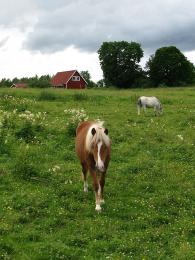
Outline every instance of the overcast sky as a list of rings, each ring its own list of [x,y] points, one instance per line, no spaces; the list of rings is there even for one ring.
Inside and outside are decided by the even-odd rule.
[[[70,70],[75,69],[80,70],[89,70],[93,80],[96,81],[102,78],[102,72],[100,68],[97,51],[103,41],[135,41],[140,43],[144,51],[143,65],[150,55],[154,53],[158,47],[174,45],[180,49],[187,56],[189,60],[195,63],[195,2],[192,0],[135,0],[67,0],[0,0],[0,78],[9,77],[9,78],[47,74],[53,75],[58,71]]]

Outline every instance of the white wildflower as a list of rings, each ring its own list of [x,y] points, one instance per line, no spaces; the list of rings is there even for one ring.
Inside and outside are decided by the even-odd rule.
[[[178,138],[183,141],[183,139],[184,139],[182,135],[177,135]]]
[[[71,116],[70,118],[70,122],[65,123],[68,125],[71,123],[71,124],[75,124],[75,125],[82,121],[84,121],[88,120],[88,118],[84,109],[66,109],[65,108],[64,113]]]

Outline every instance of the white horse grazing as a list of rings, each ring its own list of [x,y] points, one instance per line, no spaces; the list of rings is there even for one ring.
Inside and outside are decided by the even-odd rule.
[[[151,97],[141,96],[140,98],[139,96],[137,103],[138,115],[140,115],[141,108],[143,108],[144,112],[146,112],[146,108],[150,108],[153,107],[154,109],[155,114],[162,114],[163,111],[162,106],[159,100],[155,97]]]

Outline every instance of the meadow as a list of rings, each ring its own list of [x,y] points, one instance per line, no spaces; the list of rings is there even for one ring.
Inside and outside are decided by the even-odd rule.
[[[0,259],[28,260],[39,259],[161,259],[195,259],[195,133],[195,87],[189,88],[170,88],[125,90],[93,89],[78,91],[73,90],[33,89],[0,89]],[[75,128],[78,122],[87,119],[99,119],[104,121],[112,141],[111,161],[107,173],[105,189],[105,204],[101,213],[95,212],[94,195],[90,177],[89,179],[89,193],[84,195],[80,164],[75,154]],[[164,112],[163,116],[155,116],[153,110],[148,109],[146,114],[137,115],[136,100],[141,95],[155,95],[162,101]]]

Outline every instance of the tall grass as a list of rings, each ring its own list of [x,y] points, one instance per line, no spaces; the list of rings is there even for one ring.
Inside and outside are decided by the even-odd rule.
[[[160,259],[195,259],[194,185],[195,159],[194,153],[195,139],[195,107],[194,88],[159,89],[113,90],[88,90],[84,91],[60,90],[44,90],[28,89],[22,90],[0,89],[0,219],[0,259]],[[112,143],[111,161],[107,173],[105,189],[105,198],[106,202],[100,215],[94,211],[94,196],[91,181],[89,177],[89,191],[87,195],[83,193],[80,164],[74,152],[75,130],[78,122],[87,118],[91,120],[98,119],[103,120],[108,128]],[[147,113],[137,117],[136,102],[139,95],[157,96],[163,104],[164,112],[163,116],[155,116],[153,110],[148,109]]]

